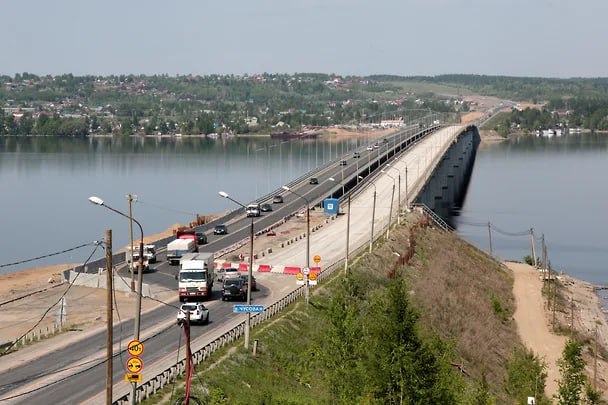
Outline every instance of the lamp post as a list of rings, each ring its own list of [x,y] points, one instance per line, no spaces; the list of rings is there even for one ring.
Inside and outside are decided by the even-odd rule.
[[[392,212],[393,204],[395,189],[395,178],[381,169],[381,173],[385,174],[390,177],[393,181],[393,186],[392,191],[391,202],[390,206],[389,215],[386,238],[388,239],[390,233],[390,229]]]
[[[349,236],[350,222],[351,200],[351,194],[349,191],[347,202],[348,200],[347,207],[347,222],[346,237],[345,258],[345,262],[344,269],[346,275],[348,272],[349,246]],[[342,186],[344,190],[344,184],[337,181],[332,177],[331,177],[327,180],[334,182],[336,182],[342,185]]]
[[[134,255],[133,232],[132,208],[132,202],[137,201],[137,196],[135,195],[129,194],[126,196],[129,203],[129,208],[130,230],[130,261],[131,265],[130,272],[131,279],[130,283],[131,283],[130,287],[132,292],[135,292],[134,269],[133,265],[134,265]],[[140,256],[142,253],[140,250]]]
[[[247,297],[247,305],[251,305],[251,292],[252,272],[254,256],[253,250],[254,232],[254,217],[251,217],[250,232],[250,257],[248,269]],[[246,322],[245,329],[245,349],[249,350],[250,333],[251,317],[251,313],[247,312]],[[222,197],[227,199],[231,201],[244,208],[246,208],[246,206],[240,202],[230,197],[226,192],[220,191],[218,194]]]
[[[400,189],[401,179],[400,170],[397,168],[393,166],[392,167],[390,163],[388,165],[387,163],[387,168],[393,169],[398,171],[398,223],[400,226],[400,221],[401,209],[400,205],[401,193]]]
[[[135,317],[134,328],[134,340],[139,340],[140,335],[141,306],[144,263],[144,239],[143,229],[140,223],[135,219],[109,206],[100,198],[92,195],[89,199],[90,202],[96,205],[102,206],[136,223],[139,227],[141,236],[139,248],[139,266],[137,288],[137,293]],[[132,382],[131,399],[131,404],[136,404],[136,394],[137,382]]]
[[[372,252],[373,244],[374,228],[375,214],[376,198],[377,192],[376,187],[373,181],[369,180],[369,184],[370,184],[374,187],[373,200],[372,218],[371,221],[371,230],[370,235],[369,250],[370,254]],[[364,180],[362,176],[358,176],[360,180]]]
[[[310,269],[310,213],[310,203],[306,198],[292,190],[290,187],[285,185],[281,187],[283,190],[288,191],[292,193],[306,202],[306,220],[307,224],[306,241],[306,267]],[[305,300],[307,305],[309,302],[309,292],[308,275],[305,275]]]

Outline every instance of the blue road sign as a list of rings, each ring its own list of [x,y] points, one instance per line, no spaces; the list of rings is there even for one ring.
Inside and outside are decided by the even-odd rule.
[[[233,308],[233,312],[236,313],[259,313],[264,311],[264,306],[262,305],[234,305]]]

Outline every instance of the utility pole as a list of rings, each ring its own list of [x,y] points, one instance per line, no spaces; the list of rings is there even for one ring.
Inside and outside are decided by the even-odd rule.
[[[535,248],[535,243],[534,232],[533,228],[530,228],[531,239],[532,257],[532,261],[534,266],[536,267],[537,265],[536,255]]]
[[[135,292],[134,267],[134,246],[133,237],[132,202],[136,200],[136,196],[131,195],[133,194],[128,194],[127,197],[129,205],[129,213],[130,235],[130,273],[131,279],[130,286],[132,292]],[[144,254],[140,251],[140,255]]]
[[[570,320],[570,333],[572,339],[574,335],[574,310],[575,306],[574,302],[574,298],[573,295],[570,299],[571,306]]]
[[[492,223],[488,222],[488,227],[489,245],[489,252],[490,256],[493,256],[492,236],[491,231],[491,224]]]
[[[109,228],[106,232],[105,242],[106,246],[106,310],[107,323],[106,344],[106,404],[111,405],[112,401],[113,379],[112,381],[113,371],[113,302],[112,298],[113,288],[113,274],[112,269],[113,265],[112,260],[112,232]]]
[[[547,262],[547,255],[544,234],[542,234],[541,239],[542,253],[542,257],[543,275],[543,279],[546,280],[547,276],[547,267],[548,269]]]
[[[598,355],[598,342],[597,344],[598,336],[598,327],[596,323],[595,327],[594,340],[594,360],[593,381],[593,390],[597,392],[597,375]]]

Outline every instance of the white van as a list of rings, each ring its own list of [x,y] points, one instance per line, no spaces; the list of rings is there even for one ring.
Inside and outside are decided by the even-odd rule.
[[[246,207],[246,213],[247,217],[259,217],[261,213],[260,205],[258,204],[251,204]]]

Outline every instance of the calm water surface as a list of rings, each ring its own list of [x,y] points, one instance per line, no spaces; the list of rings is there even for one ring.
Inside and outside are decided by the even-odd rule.
[[[531,236],[512,236],[533,228],[537,238],[536,245],[537,256],[541,256],[540,236],[544,234],[550,262],[553,268],[589,282],[608,285],[608,216],[605,211],[608,198],[606,178],[608,171],[608,137],[603,135],[584,134],[550,138],[527,137],[515,138],[503,143],[482,147],[478,152],[468,192],[459,217],[455,220],[459,234],[485,250],[489,250],[488,221],[497,228],[492,231],[493,253],[505,259],[523,260],[524,256],[531,255]]]
[[[88,247],[48,259],[20,265],[4,266],[9,263],[40,256],[104,238],[106,229],[112,229],[115,249],[126,246],[129,240],[129,221],[106,209],[87,202],[90,195],[100,196],[110,206],[128,214],[127,193],[137,194],[139,201],[133,205],[133,216],[141,222],[146,235],[158,233],[177,223],[188,223],[194,219],[196,213],[207,215],[234,209],[233,203],[219,196],[218,191],[224,191],[245,204],[274,190],[314,168],[353,148],[365,139],[342,141],[330,140],[278,141],[267,137],[218,139],[190,138],[119,138],[61,139],[49,137],[32,137],[26,138],[0,137],[0,223],[1,229],[0,274],[31,267],[60,263],[83,262],[93,249]],[[102,257],[104,253],[99,250],[94,257]],[[138,237],[138,228],[134,226],[134,236]]]

